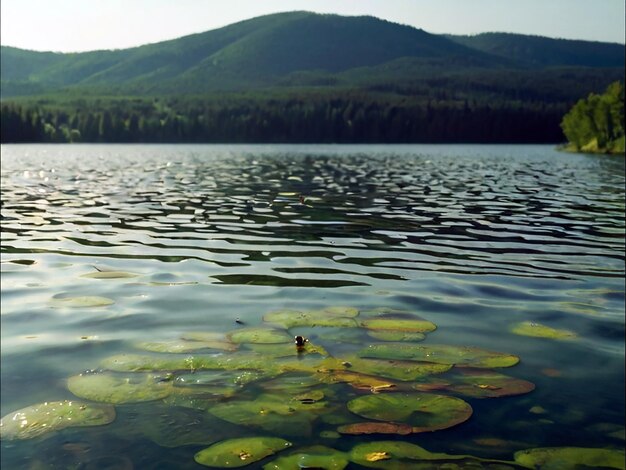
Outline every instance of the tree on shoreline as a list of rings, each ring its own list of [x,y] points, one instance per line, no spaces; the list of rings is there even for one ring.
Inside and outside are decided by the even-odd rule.
[[[563,131],[569,142],[569,149],[576,151],[583,151],[609,153],[624,153],[624,84],[618,81],[609,85],[602,95],[592,93],[585,99],[579,100],[575,105],[564,117],[561,124]]]

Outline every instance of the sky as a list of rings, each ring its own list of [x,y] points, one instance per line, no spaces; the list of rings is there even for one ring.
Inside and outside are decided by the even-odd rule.
[[[119,49],[152,43],[218,28],[239,21],[261,15],[285,11],[302,10],[345,15],[370,15],[419,28],[431,33],[476,34],[483,32],[510,32],[559,38],[625,43],[625,0],[0,0],[0,44],[39,51],[76,52],[105,49]]]

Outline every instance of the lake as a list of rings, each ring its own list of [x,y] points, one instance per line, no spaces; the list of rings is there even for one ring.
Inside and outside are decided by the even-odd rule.
[[[608,448],[605,467],[624,449],[624,247],[624,158],[561,153],[549,146],[465,145],[2,145],[2,207],[1,396],[3,469],[202,469],[193,457],[216,442],[245,437],[275,437],[274,444],[236,444],[231,463],[256,468],[295,468],[306,465],[327,468],[456,468],[523,468],[530,465],[515,452],[546,447]],[[565,453],[563,468],[575,462],[595,467],[593,452]],[[206,459],[224,457],[215,449]]]

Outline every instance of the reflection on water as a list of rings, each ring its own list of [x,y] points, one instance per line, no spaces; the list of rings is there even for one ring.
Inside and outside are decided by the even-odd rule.
[[[600,447],[624,446],[624,159],[563,154],[541,146],[74,146],[2,146],[2,415],[34,403],[72,398],[64,379],[98,365],[104,357],[132,350],[135,341],[172,340],[192,330],[227,332],[241,323],[257,325],[268,311],[290,308],[310,310],[336,305],[395,308],[416,313],[439,326],[425,341],[472,346],[518,354],[522,360],[510,373],[537,384],[534,392],[516,398],[470,401],[475,415],[464,425],[418,438],[427,450],[510,459],[513,451],[534,446],[566,445]],[[2,468],[36,468],[37,462],[50,462],[57,468],[181,468],[200,468],[192,459],[202,445],[168,446],[137,431],[147,413],[171,413],[171,405],[119,406],[116,422],[108,427],[62,431],[40,441],[2,443]],[[576,332],[577,340],[564,342],[511,334],[512,325],[526,320]],[[309,441],[349,449],[356,438]],[[188,422],[190,411],[177,406],[173,421]]]

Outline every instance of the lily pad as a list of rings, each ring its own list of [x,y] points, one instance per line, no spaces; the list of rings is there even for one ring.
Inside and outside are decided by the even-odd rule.
[[[508,396],[519,395],[531,392],[536,387],[533,383],[525,380],[512,377],[492,371],[481,369],[461,369],[456,374],[443,380],[436,379],[432,382],[427,381],[423,383],[414,384],[414,388],[422,391],[445,390],[460,394],[468,397],[477,398],[490,398]]]
[[[317,445],[312,447],[303,448],[289,455],[283,456],[263,466],[263,470],[282,470],[305,469],[342,470],[349,464],[348,454],[325,446]]]
[[[210,413],[225,421],[235,424],[255,427],[259,427],[269,432],[274,432],[280,435],[307,436],[311,435],[311,423],[320,412],[327,411],[327,402],[321,401],[306,403],[296,400],[288,400],[282,395],[263,394],[252,400],[234,400],[219,404],[209,409]]]
[[[463,456],[455,456],[442,453],[432,453],[415,444],[399,441],[379,441],[373,442],[358,444],[350,450],[350,461],[366,467],[398,470],[409,468],[417,462],[414,461],[435,460],[451,460],[463,458]]]
[[[385,341],[407,341],[416,342],[421,341],[426,338],[424,333],[392,330],[370,330],[367,334],[371,337],[378,340]]]
[[[374,393],[378,393],[382,391],[392,391],[396,388],[396,384],[387,380],[383,380],[379,378],[354,372],[346,371],[336,371],[327,373],[320,378],[321,381],[329,383],[346,383],[358,390],[368,390]]]
[[[319,355],[325,357],[329,355],[327,351],[322,346],[316,345],[310,342],[306,342],[303,347],[299,348],[293,343],[267,344],[253,344],[253,343],[246,345],[246,348],[251,350],[266,357],[272,357],[276,358],[281,357],[295,357],[308,354]]]
[[[354,320],[354,316],[352,311],[340,309],[335,310],[329,309],[330,310],[312,311],[306,311],[284,310],[267,313],[263,318],[265,322],[276,324],[285,328],[302,327],[312,327],[316,326],[323,327],[356,327],[358,323]]]
[[[261,327],[253,327],[249,328],[245,328],[233,331],[228,334],[228,336],[233,343],[259,343],[264,344],[287,343],[293,342],[293,338],[286,331]]]
[[[98,402],[117,404],[128,403],[134,403],[162,399],[171,393],[172,382],[159,380],[155,376],[148,374],[134,374],[130,376],[120,376],[107,373],[92,373],[78,375],[69,378],[67,384],[69,390],[76,396]]]
[[[195,454],[194,460],[198,463],[209,467],[230,468],[242,467],[258,461],[268,456],[285,449],[293,445],[288,441],[275,437],[249,437],[226,440],[215,444]]]
[[[431,322],[412,315],[387,315],[378,317],[366,319],[361,322],[361,325],[365,328],[372,330],[383,330],[400,331],[416,333],[422,333],[434,331],[436,329],[436,325]]]
[[[466,421],[472,414],[471,406],[459,398],[433,394],[423,393],[410,394],[406,393],[391,393],[379,395],[368,395],[356,398],[348,402],[347,407],[353,413],[365,418],[380,421],[409,424],[414,433],[445,429]]]
[[[227,391],[236,390],[248,384],[260,380],[266,376],[260,371],[233,371],[213,370],[211,371],[200,371],[179,375],[174,380],[174,387],[182,387],[199,390],[201,392],[214,392],[214,394],[221,394],[228,395]]]
[[[104,359],[101,363],[103,367],[115,371],[179,371],[186,370],[190,371],[215,369],[228,370],[261,370],[268,372],[276,369],[276,374],[280,373],[274,364],[268,364],[267,358],[253,353],[249,354],[240,354],[192,355],[188,356],[178,355],[169,355],[156,356],[132,354],[124,354],[112,356]]]
[[[266,381],[259,384],[264,390],[279,392],[290,396],[296,394],[304,393],[309,389],[319,385],[319,380],[312,375],[307,373],[305,374],[297,373],[299,374],[284,374],[272,380]]]
[[[386,343],[372,345],[358,352],[358,357],[407,360],[454,365],[462,367],[490,368],[509,367],[517,364],[520,359],[516,356],[504,353],[490,351],[474,347],[443,345],[416,345],[404,343]]]
[[[410,425],[402,423],[380,422],[360,422],[339,426],[337,429],[338,432],[344,434],[358,435],[365,434],[384,434],[407,435],[413,433],[413,427]]]
[[[70,297],[54,298],[52,301],[52,307],[83,308],[100,307],[115,304],[114,300],[105,297],[95,296],[79,296],[77,297]]]
[[[26,407],[8,414],[0,420],[0,440],[28,439],[37,437],[47,433],[71,427],[104,425],[112,422],[115,418],[115,408],[110,405],[92,404],[74,400],[47,402]]]
[[[199,341],[171,340],[173,341],[149,342],[140,342],[135,345],[138,349],[154,352],[171,353],[185,353],[199,351],[206,349],[214,349],[231,351],[235,351],[238,347],[236,344],[225,341]]]
[[[112,279],[131,278],[136,277],[139,275],[134,273],[122,271],[98,271],[81,275],[81,277],[87,278],[102,279]]]
[[[528,321],[515,324],[511,329],[511,332],[518,335],[542,338],[562,340],[567,339],[573,339],[577,337],[577,334],[569,330],[553,328],[533,322]]]
[[[582,466],[593,468],[599,467],[604,468],[626,469],[625,456],[625,452],[621,450],[594,448],[562,447],[554,447],[552,448],[538,448],[519,451],[514,454],[515,462],[529,468],[575,468]]]
[[[380,359],[364,359],[350,356],[344,361],[333,358],[322,361],[322,367],[328,370],[346,370],[372,376],[382,377],[402,381],[412,381],[429,375],[442,373],[447,371],[453,366],[446,364],[422,363],[411,361]]]

